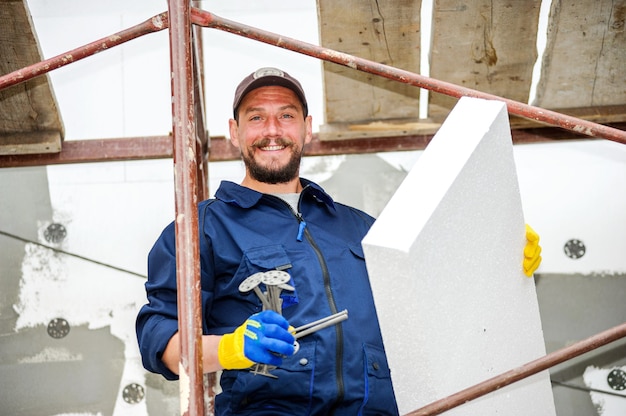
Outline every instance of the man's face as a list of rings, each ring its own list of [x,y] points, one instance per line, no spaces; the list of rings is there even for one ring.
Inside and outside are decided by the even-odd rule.
[[[272,184],[286,183],[298,177],[303,146],[312,139],[312,122],[310,116],[304,117],[301,103],[293,91],[276,85],[254,89],[244,97],[238,109],[239,121],[229,120],[230,135],[232,143],[239,148],[249,176],[260,182]]]

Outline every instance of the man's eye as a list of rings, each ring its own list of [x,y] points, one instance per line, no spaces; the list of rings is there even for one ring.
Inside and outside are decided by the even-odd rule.
[[[283,114],[282,117],[283,118],[288,118],[286,119],[294,118],[292,114],[285,113],[287,114]]]

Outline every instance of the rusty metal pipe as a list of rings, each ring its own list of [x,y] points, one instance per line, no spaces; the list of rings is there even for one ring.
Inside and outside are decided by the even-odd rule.
[[[163,12],[139,24],[106,37],[56,56],[28,66],[4,75],[0,77],[0,90],[29,80],[33,78],[100,52],[147,34],[160,31],[168,28],[168,12]]]
[[[619,325],[574,344],[551,353],[545,356],[468,388],[409,413],[404,416],[434,416],[506,386],[573,358],[617,340],[626,336],[626,323]]]
[[[542,123],[559,127],[592,137],[598,137],[626,144],[626,132],[607,126],[533,106],[512,100],[438,80],[333,50],[293,39],[222,18],[211,13],[197,8],[191,8],[191,15],[192,23],[205,27],[217,29],[317,58],[351,68],[458,98],[465,96],[506,102],[509,113]]]
[[[180,343],[180,361],[179,365],[181,414],[188,416],[202,416],[204,412],[204,384],[202,350],[202,336],[198,214],[197,210],[198,196],[196,125],[195,120],[193,59],[190,14],[190,2],[186,0],[168,0],[170,27],[169,34],[170,40],[173,131],[174,144],[175,198],[176,217],[175,222],[177,291]]]

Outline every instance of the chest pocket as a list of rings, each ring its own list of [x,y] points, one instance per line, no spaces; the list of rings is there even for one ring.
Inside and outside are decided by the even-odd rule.
[[[241,271],[249,275],[258,272],[276,269],[280,270],[290,268],[291,264],[290,260],[283,246],[279,244],[266,246],[256,247],[248,249],[244,252],[242,263],[237,273],[238,276]]]
[[[289,256],[281,244],[272,245],[250,248],[243,253],[243,257],[239,267],[234,277],[234,281],[238,285],[248,277],[256,273],[272,270],[280,270],[289,272],[292,266]],[[283,303],[283,309],[298,303],[296,291],[281,290],[281,296]],[[288,284],[295,289],[295,284],[292,276]],[[253,291],[246,295],[258,297]],[[265,291],[264,285],[261,285],[261,290]]]

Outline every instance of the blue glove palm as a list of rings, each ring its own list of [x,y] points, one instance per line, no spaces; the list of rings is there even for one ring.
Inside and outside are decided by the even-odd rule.
[[[239,369],[251,367],[255,362],[279,366],[282,362],[280,355],[288,356],[294,353],[294,337],[289,331],[289,322],[279,314],[273,311],[264,311],[252,316],[232,333],[224,335],[220,341],[218,349],[218,358],[222,366],[226,369]]]

